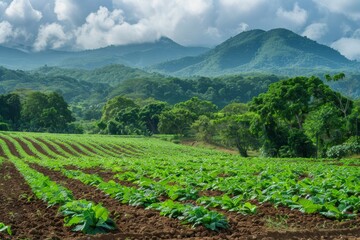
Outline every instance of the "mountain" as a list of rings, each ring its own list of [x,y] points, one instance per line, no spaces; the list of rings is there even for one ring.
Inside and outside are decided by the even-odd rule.
[[[288,75],[297,75],[307,73],[311,74],[315,72],[323,71],[346,70],[353,70],[356,66],[359,67],[358,63],[347,59],[334,49],[316,42],[286,29],[274,29],[269,31],[257,30],[245,31],[215,47],[215,48],[199,56],[192,57],[188,57],[155,65],[150,69],[160,72],[170,74],[187,76],[192,75],[201,75],[206,76],[250,72],[264,72]]]
[[[122,64],[134,67],[144,67],[156,64],[161,62],[168,61],[188,56],[195,56],[205,52],[209,49],[200,47],[187,47],[180,45],[168,38],[163,37],[154,42],[134,44],[119,46],[111,46],[103,48],[91,50],[72,52],[49,50],[40,52],[22,51],[5,47],[0,47],[0,65],[14,69],[34,69],[45,65],[72,68],[77,68],[92,69],[114,64]]]

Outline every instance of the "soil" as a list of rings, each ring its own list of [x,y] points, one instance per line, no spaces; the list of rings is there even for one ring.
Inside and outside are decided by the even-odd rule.
[[[4,141],[5,141],[5,142],[9,149],[12,155],[16,157],[21,158],[21,157],[17,150],[15,146],[12,142],[5,138],[0,136],[0,139]]]
[[[68,143],[76,152],[82,155],[87,156],[91,156],[85,152],[77,146],[73,144],[69,143]]]
[[[111,211],[112,215],[120,229],[118,233],[107,234],[83,239],[173,239],[177,238],[186,239],[293,239],[360,239],[360,219],[341,222],[330,220],[316,214],[305,214],[280,206],[276,208],[271,204],[260,204],[254,201],[252,203],[258,205],[258,212],[254,215],[243,215],[218,209],[213,209],[225,215],[229,220],[230,228],[219,233],[208,230],[201,226],[193,228],[187,225],[181,225],[180,221],[160,216],[158,212],[130,206],[124,205],[109,197],[93,187],[84,185],[80,181],[66,178],[62,174],[37,165],[31,165],[32,167],[73,191],[75,197],[90,200],[101,203]],[[111,178],[110,173],[103,172],[101,175],[108,174],[107,179]],[[92,173],[96,173],[95,168]]]
[[[22,141],[21,139],[17,138],[12,138],[15,140],[20,144],[23,149],[29,156],[38,157],[36,154],[31,151],[27,144]]]
[[[280,206],[276,208],[271,204],[263,204],[253,201],[251,202],[259,207],[257,213],[253,215],[244,215],[219,209],[213,209],[225,215],[229,220],[230,228],[219,232],[210,231],[201,226],[194,228],[188,225],[184,225],[178,220],[160,216],[159,212],[122,204],[108,196],[94,187],[86,185],[77,180],[67,178],[60,173],[31,163],[31,167],[48,176],[53,180],[71,190],[76,199],[85,199],[100,203],[110,210],[112,219],[116,222],[118,229],[108,234],[98,235],[86,235],[72,232],[63,226],[63,218],[57,214],[57,205],[48,209],[47,204],[36,198],[23,178],[11,162],[5,161],[0,167],[0,222],[10,225],[13,232],[11,237],[0,232],[0,239],[142,239],[265,239],[269,240],[284,239],[347,239],[351,240],[360,239],[360,215],[357,219],[341,222],[327,219],[317,214],[306,214]],[[93,168],[82,171],[91,174],[98,174],[106,181],[113,179],[114,173],[100,168]],[[0,137],[6,144],[11,154],[17,157],[21,157],[15,145],[4,137]],[[39,144],[30,139],[26,139],[41,153],[49,155]],[[41,139],[36,139],[47,145],[52,152],[51,154],[61,155],[53,145]],[[222,195],[220,191],[202,191],[199,195],[214,196]],[[23,148],[26,153],[33,156],[30,148],[23,147],[27,144],[20,139],[14,138]],[[94,145],[94,148],[110,156],[110,151]],[[6,158],[4,151],[0,147],[0,156]],[[74,154],[82,154],[72,147]],[[126,185],[127,181],[119,183]]]
[[[108,156],[114,157],[118,157],[118,154],[115,154],[110,152],[105,149],[98,146],[94,144],[88,144],[91,146],[95,149],[96,149],[102,153],[106,154]]]
[[[60,152],[51,144],[44,140],[40,138],[37,138],[35,139],[41,142],[46,145],[49,149],[57,155],[59,155],[63,157],[66,157],[65,154],[64,154]]]
[[[52,140],[53,143],[59,146],[62,150],[71,155],[75,156],[79,156],[79,155],[71,150],[66,146],[63,144],[56,141]]]
[[[48,157],[53,158],[55,158],[51,155],[46,151],[36,142],[29,138],[24,137],[26,138],[25,139],[31,143],[35,148],[38,152]]]
[[[96,154],[95,150],[94,152],[93,150],[94,149],[92,149],[86,145],[81,143],[79,143],[79,145],[86,149],[88,151],[94,154]]]
[[[80,237],[82,234],[71,232],[71,229],[63,227],[63,218],[57,214],[57,207],[55,206],[50,208],[49,209],[45,203],[33,196],[31,188],[27,184],[21,174],[17,170],[12,163],[5,161],[0,167],[0,221],[11,226],[12,233],[13,233],[11,237],[0,232],[0,239],[41,239],[48,238],[59,239]]]

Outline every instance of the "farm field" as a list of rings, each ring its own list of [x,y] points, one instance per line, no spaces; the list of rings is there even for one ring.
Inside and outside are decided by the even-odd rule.
[[[9,132],[0,132],[0,239],[44,239],[48,238],[71,239],[340,239],[360,239],[360,163],[358,159],[332,160],[297,159],[276,159],[244,158],[223,152],[180,145],[154,138],[145,138],[92,135],[73,135]]]

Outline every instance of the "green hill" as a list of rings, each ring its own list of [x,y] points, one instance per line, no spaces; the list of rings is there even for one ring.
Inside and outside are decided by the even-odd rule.
[[[149,73],[137,68],[133,68],[118,64],[114,64],[99,68],[86,70],[88,69],[63,68],[55,67],[50,67],[46,66],[32,71],[33,73],[37,73],[42,75],[51,76],[65,76],[77,79],[77,80],[90,82],[93,83],[97,83],[108,84],[112,86],[117,85],[124,81],[128,79],[147,78],[152,78],[161,77],[161,75],[154,73]]]
[[[153,66],[153,70],[165,73],[185,76],[192,75],[202,75],[206,76],[227,74],[234,73],[263,72],[288,75],[310,75],[319,72],[329,72],[342,70],[355,71],[355,67],[360,64],[349,60],[333,49],[309,39],[298,35],[286,29],[274,29],[269,31],[257,30],[247,31],[229,39],[206,53],[196,57],[189,57],[163,63]]]

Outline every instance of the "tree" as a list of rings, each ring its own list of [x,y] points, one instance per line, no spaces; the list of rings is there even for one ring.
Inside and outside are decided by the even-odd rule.
[[[259,117],[255,113],[249,112],[248,113],[228,116],[226,116],[215,121],[215,128],[218,129],[222,142],[227,146],[235,146],[238,150],[241,156],[248,157],[247,151],[251,148],[257,148],[258,142],[256,136],[250,131],[251,123],[253,119]]]
[[[221,111],[221,113],[224,113],[225,115],[242,114],[246,113],[248,110],[248,105],[244,103],[240,103],[234,102],[225,106]]]
[[[21,113],[22,117],[22,129],[30,131],[37,131],[60,132],[66,132],[67,130],[68,124],[75,120],[72,116],[72,114],[68,107],[68,105],[63,98],[63,97],[56,93],[52,93],[46,94],[39,92],[32,92],[25,98],[22,109]]]
[[[184,108],[175,108],[162,112],[162,113],[159,118],[159,129],[160,133],[171,134],[175,134],[184,135],[188,134],[191,125],[194,121],[196,119],[196,115],[192,112]]]
[[[333,91],[318,78],[314,77],[307,78],[305,77],[297,77],[277,82],[270,85],[269,90],[265,93],[261,94],[252,100],[250,109],[260,115],[260,121],[256,129],[259,136],[263,136],[263,149],[266,155],[273,156],[280,156],[280,149],[284,150],[286,148],[290,149],[292,153],[297,154],[303,152],[301,149],[301,144],[290,144],[290,137],[294,140],[296,136],[306,145],[309,139],[305,138],[310,135],[304,134],[304,129],[303,125],[307,118],[309,116],[324,105],[329,104],[333,105],[332,111],[336,112],[341,111],[345,118],[351,112],[352,106],[352,102],[348,100],[338,93]],[[339,122],[341,122],[340,116],[337,114]],[[343,103],[348,101],[345,108]],[[294,149],[294,147],[300,147],[300,149]],[[286,150],[281,152],[290,152]],[[308,151],[309,154],[312,152]],[[312,156],[308,155],[306,157]]]
[[[107,122],[112,119],[122,110],[128,108],[134,108],[138,107],[133,100],[130,99],[122,96],[117,96],[113,98],[109,100],[108,100],[103,108],[102,114],[101,121],[106,122]]]
[[[305,133],[312,141],[317,147],[317,152],[321,152],[321,156],[325,156],[327,146],[335,145],[340,143],[344,138],[344,120],[341,116],[341,113],[332,105],[326,104],[310,112],[304,124]]]
[[[206,141],[204,142],[212,143],[213,141],[213,139],[216,133],[216,125],[214,124],[214,120],[213,120],[208,117],[204,115],[202,115],[192,124],[191,128],[194,132],[195,131],[196,138],[201,141]]]
[[[16,94],[12,93],[8,94],[2,95],[0,95],[0,121],[4,121],[8,123],[12,126],[12,128],[16,130],[18,127],[21,115],[21,107],[20,96]]]
[[[202,115],[209,116],[213,113],[217,111],[217,106],[210,102],[211,101],[201,100],[197,97],[194,97],[189,100],[184,102],[181,102],[175,105],[175,108],[183,108],[188,110],[194,114],[195,114],[196,117],[198,117]]]
[[[166,107],[166,103],[162,102],[154,102],[156,103],[151,103],[141,108],[139,113],[139,117],[144,123],[148,131],[152,134],[154,134],[159,133],[158,126],[160,119],[160,114],[164,111]]]

